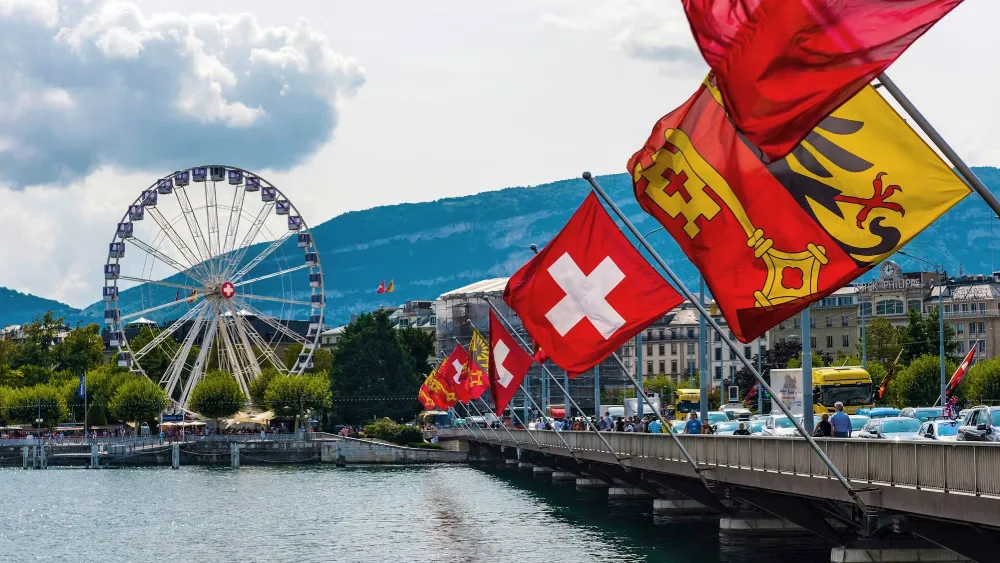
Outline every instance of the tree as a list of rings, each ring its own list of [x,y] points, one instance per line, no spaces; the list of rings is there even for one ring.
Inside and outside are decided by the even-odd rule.
[[[910,309],[908,316],[908,325],[899,329],[899,338],[903,351],[901,362],[908,365],[914,358],[926,355],[939,356],[939,326],[938,313],[936,309],[923,317],[919,311]],[[954,332],[949,323],[944,324],[944,347],[946,357],[952,357],[957,350],[957,344],[954,339]]]
[[[820,350],[813,350],[811,356],[811,364],[813,368],[830,366],[834,362],[832,355],[828,352]],[[797,369],[802,367],[801,349],[800,354],[796,357],[790,359],[787,365],[787,369]]]
[[[304,374],[274,378],[268,387],[265,396],[268,408],[280,416],[286,417],[295,416],[295,430],[297,431],[301,422],[310,410],[328,408],[332,399],[328,378],[320,374]]]
[[[55,360],[53,351],[59,330],[63,327],[65,321],[63,317],[55,317],[52,311],[48,311],[41,317],[36,316],[34,321],[23,326],[24,340],[16,346],[12,367],[18,367],[26,365],[32,365],[44,367],[51,367]]]
[[[0,363],[0,386],[4,387],[13,388],[24,386],[24,376],[20,370],[11,368],[8,364]]]
[[[282,376],[274,367],[266,367],[261,369],[261,373],[250,382],[249,389],[250,398],[252,406],[257,409],[262,411],[267,410],[266,392],[271,382],[277,377]]]
[[[879,363],[873,362],[869,362],[868,365],[867,370],[872,379],[873,389],[877,388],[881,383],[888,371],[886,367]],[[901,369],[898,366],[897,369]]]
[[[23,377],[23,385],[30,386],[49,383],[54,377],[54,371],[50,368],[32,364],[25,364],[20,367],[20,371]]]
[[[4,408],[4,418],[11,422],[34,425],[39,417],[43,420],[44,427],[53,427],[68,417],[68,409],[66,399],[58,388],[50,385],[36,385],[36,386],[13,389],[6,393]]]
[[[661,398],[661,404],[665,406],[670,398],[676,396],[676,387],[670,378],[660,374],[643,381],[643,385],[646,390],[658,393]],[[643,409],[649,409],[645,405]]]
[[[864,343],[868,361],[873,361],[886,366],[890,365],[896,358],[900,351],[901,347],[899,331],[884,317],[876,317],[866,323]],[[860,354],[863,349],[860,342],[857,347]]]
[[[760,355],[761,374],[765,381],[770,385],[770,369],[785,369],[791,360],[801,355],[801,342],[784,340],[774,344]],[[747,367],[741,367],[736,373],[734,384],[738,386],[740,396],[745,397],[756,384],[756,380]],[[750,363],[756,366],[758,362],[758,355],[754,355]],[[814,359],[816,354],[814,350]]]
[[[303,370],[303,373],[315,373],[328,374],[332,364],[332,353],[328,350],[317,348],[312,355],[313,367]],[[303,348],[302,344],[297,342],[288,346],[285,350],[283,359],[286,369],[292,370]]]
[[[167,398],[164,390],[147,378],[142,376],[130,376],[130,378],[116,390],[108,405],[109,412],[116,419],[123,422],[135,422],[137,431],[141,422],[154,420],[165,408],[167,403]]]
[[[57,347],[54,355],[57,370],[67,370],[78,376],[87,370],[102,364],[104,348],[99,325],[95,324],[89,324],[84,327],[71,330],[65,338]]]
[[[980,360],[973,365],[963,381],[958,387],[958,395],[974,404],[997,404],[1000,400],[1000,357],[987,360]]]
[[[246,406],[246,398],[242,390],[232,374],[221,370],[212,370],[205,374],[192,390],[189,399],[190,409],[204,416],[218,421],[236,414]]]
[[[898,408],[909,406],[929,406],[935,403],[940,393],[940,365],[938,356],[925,355],[913,360],[910,365],[900,371],[889,384],[888,397],[888,403]],[[946,376],[954,372],[956,365],[950,358],[946,363]]]
[[[396,335],[405,353],[411,358],[414,372],[418,374],[429,374],[433,368],[429,360],[435,356],[435,345],[434,334],[412,327],[406,327],[396,330]],[[485,372],[486,366],[481,366]]]
[[[333,351],[333,366],[330,373],[331,387],[338,400],[336,413],[340,419],[348,423],[357,423],[381,416],[400,421],[412,419],[421,408],[417,401],[396,400],[397,397],[416,397],[424,375],[417,374],[411,357],[403,348],[397,337],[386,312],[380,311],[373,314],[363,314],[345,328],[344,334]],[[385,397],[393,398],[385,401],[378,400]]]
[[[106,424],[109,416],[108,407],[112,397],[122,385],[134,377],[127,369],[113,364],[103,364],[87,372],[86,380],[86,389],[88,406],[87,418],[89,423],[96,425]]]

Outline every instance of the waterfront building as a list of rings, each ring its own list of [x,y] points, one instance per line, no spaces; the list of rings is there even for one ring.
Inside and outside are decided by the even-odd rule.
[[[847,286],[838,290],[831,295],[810,305],[810,343],[811,349],[824,351],[836,356],[857,354],[857,346],[860,336],[860,322],[858,305],[859,291],[856,286]],[[797,314],[781,322],[769,332],[769,337],[773,342],[788,341],[801,341],[801,314]]]

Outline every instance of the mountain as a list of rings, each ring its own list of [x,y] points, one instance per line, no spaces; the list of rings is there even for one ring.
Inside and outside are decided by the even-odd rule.
[[[430,202],[398,204],[342,214],[312,228],[324,270],[327,297],[326,324],[333,325],[346,322],[352,314],[415,299],[433,299],[446,292],[484,278],[508,276],[530,258],[529,244],[543,245],[556,234],[589,191],[583,179],[569,179],[532,187],[517,187]],[[977,195],[972,194],[907,245],[906,251],[943,265],[949,274],[993,272],[993,239],[1000,234],[1000,224]],[[597,178],[641,232],[648,232],[660,225],[640,209],[633,196],[630,177],[624,173]],[[667,233],[660,231],[650,236],[650,241],[691,289],[697,289],[699,275]],[[176,289],[142,286],[121,292],[124,313],[175,299]],[[274,255],[285,255],[286,263],[279,256],[263,262],[252,275],[276,271],[286,264],[301,264],[302,256],[293,239]],[[308,287],[283,288],[279,277],[253,284],[254,295],[293,295],[298,299],[308,299]],[[975,168],[977,174],[996,193],[1000,193],[1000,168]],[[100,320],[105,305],[98,301],[83,311],[82,317],[92,322]],[[926,265],[899,255],[895,258],[905,270],[919,270]],[[395,294],[376,294],[380,282],[395,279]],[[280,313],[279,304],[255,301],[257,308],[272,313]],[[24,321],[47,306],[39,302],[40,308],[25,310]],[[183,275],[177,274],[170,281],[183,283]],[[260,245],[246,254],[253,256],[264,247]],[[296,317],[308,314],[304,308],[296,310]],[[149,318],[162,319],[153,313]]]
[[[81,311],[63,303],[29,294],[26,294],[0,286],[0,327],[21,324],[33,320],[36,315],[40,315],[47,311],[52,310],[56,316],[63,316],[68,319],[76,319],[81,315]]]

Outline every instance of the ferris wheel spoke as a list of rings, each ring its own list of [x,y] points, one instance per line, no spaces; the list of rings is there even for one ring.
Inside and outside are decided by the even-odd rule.
[[[287,373],[287,369],[284,364],[277,356],[272,348],[254,328],[250,322],[244,318],[237,312],[233,312],[231,307],[231,313],[243,332],[245,333],[254,346],[261,350],[261,356],[254,355],[254,363],[259,366],[261,357],[269,361],[273,366],[277,370],[281,373]],[[249,349],[253,355],[252,348]]]
[[[186,361],[197,338],[205,319],[208,308],[202,307],[199,312],[183,341],[182,345],[178,347],[177,351],[172,357],[168,369],[163,375],[160,383],[164,386],[168,397],[172,397],[175,390],[180,381],[181,376],[186,365]],[[179,320],[174,326],[182,324]]]
[[[207,269],[212,256],[209,250],[207,242],[185,189],[182,187],[176,187],[173,192],[176,197],[196,248],[201,259]]]
[[[186,300],[177,300],[165,303],[125,315],[121,315],[121,321],[123,322],[129,319],[145,316],[144,315],[183,303],[186,303]]]
[[[307,343],[306,339],[286,326],[277,321],[272,317],[265,314],[255,308],[245,301],[238,299],[237,302],[241,309],[245,309],[266,324],[297,342],[306,345]]]
[[[232,276],[232,280],[239,280],[244,276],[251,271],[287,241],[296,231],[287,231],[280,237],[271,243],[261,252]]]
[[[258,363],[245,326],[246,323],[234,309],[230,303],[225,303],[227,310],[227,316],[231,319],[239,338],[239,343],[242,345],[245,358],[250,372],[248,382],[253,378],[260,374],[260,367]]]
[[[198,266],[188,268],[137,237],[134,236],[128,240],[136,246],[154,258],[157,259],[171,267],[180,273],[185,275],[203,284],[205,283],[205,278],[203,273],[199,270]]]
[[[274,202],[267,202],[262,207],[248,229],[241,243],[239,248],[230,259],[223,274],[223,279],[232,279],[232,273],[240,264],[259,233],[266,219],[269,215],[274,206]]]
[[[224,244],[221,254],[227,255],[235,250],[235,245],[246,192],[245,189],[241,189],[237,186],[233,193],[233,199],[230,208],[230,213],[227,225],[226,235]]]
[[[132,354],[137,361],[149,353],[156,348],[187,322],[196,315],[200,313],[204,306],[204,302],[197,304],[166,328],[162,330],[148,343],[139,350]]]
[[[220,356],[224,354],[224,356],[228,363],[229,370],[233,375],[239,385],[245,396],[249,396],[244,369],[244,365],[239,356],[239,352],[235,343],[231,337],[229,331],[229,326],[230,322],[226,316],[220,314],[218,331],[219,335],[218,349]]]
[[[274,302],[309,307],[313,304],[311,302],[301,301],[269,296],[242,293],[238,295],[245,300],[256,300]]]
[[[205,210],[207,225],[207,237],[209,252],[209,269],[214,274],[219,274],[217,261],[220,257],[219,230],[217,196],[217,187],[215,181],[204,182],[205,202],[206,200]]]
[[[299,266],[294,267],[261,276],[248,280],[244,280],[234,284],[235,287],[238,287],[279,276],[311,267],[309,264],[304,264]]]
[[[117,279],[121,280],[139,282],[137,283],[166,287],[187,290],[190,292],[198,290],[199,291],[203,290],[203,288],[188,285],[180,284],[158,280],[122,275]]]
[[[203,263],[192,251],[170,222],[162,214],[157,207],[148,207],[147,211],[174,246],[182,255],[188,263],[188,268],[195,269],[199,268]]]
[[[210,352],[218,330],[219,324],[219,318],[213,308],[206,307],[205,311],[211,311],[212,317],[207,329],[194,365],[191,369],[184,387],[179,401],[182,405],[187,406],[189,396],[191,391],[201,378],[203,374],[207,359]],[[183,362],[179,365],[183,366]]]

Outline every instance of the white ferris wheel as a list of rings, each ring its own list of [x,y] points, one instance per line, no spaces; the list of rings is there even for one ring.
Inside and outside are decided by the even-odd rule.
[[[172,173],[142,191],[117,225],[104,268],[105,323],[120,366],[159,382],[173,402],[186,408],[191,391],[209,368],[230,371],[247,397],[250,383],[267,366],[284,373],[300,373],[309,367],[322,330],[325,299],[323,275],[315,242],[299,211],[274,185],[243,169],[225,166],[201,166]],[[290,369],[282,360],[280,351],[297,342],[303,347]],[[129,344],[147,329],[139,350]]]

